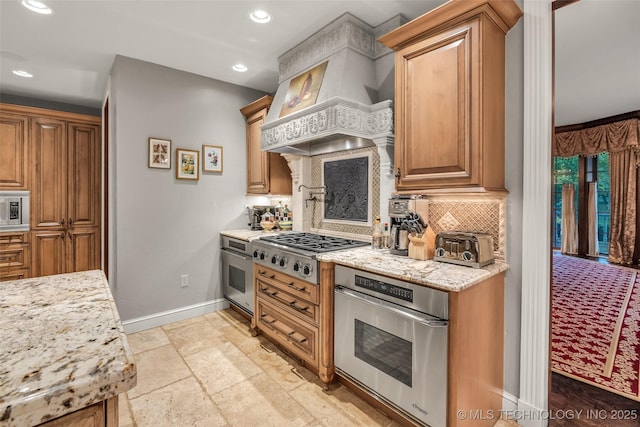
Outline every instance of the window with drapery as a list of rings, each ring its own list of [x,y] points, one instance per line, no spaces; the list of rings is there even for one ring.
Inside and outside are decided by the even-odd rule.
[[[596,256],[603,256],[608,254],[610,230],[610,192],[609,159],[608,151],[595,156],[583,157],[576,156],[568,157],[554,157],[553,164],[554,168],[553,179],[554,186],[553,201],[553,247],[559,249],[566,253]],[[571,211],[563,215],[563,210]]]
[[[592,126],[585,124],[583,128],[575,130],[557,130],[553,143],[553,158],[570,158],[576,156],[594,160],[585,160],[584,170],[585,180],[591,174],[591,181],[597,181],[600,188],[601,183],[596,178],[608,159],[609,167],[610,204],[609,223],[608,260],[613,263],[630,264],[637,263],[638,218],[636,218],[638,181],[638,166],[640,162],[640,149],[638,141],[640,130],[640,111],[627,114],[636,117]],[[599,216],[603,217],[606,213],[602,212],[588,215],[594,217],[597,223]],[[598,235],[600,227],[591,225],[590,228]],[[595,197],[595,208],[599,207],[600,195]],[[582,206],[589,206],[585,202]]]

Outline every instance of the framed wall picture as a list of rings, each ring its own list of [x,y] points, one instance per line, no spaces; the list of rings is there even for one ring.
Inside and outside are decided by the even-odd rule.
[[[213,172],[222,173],[223,169],[223,146],[206,145],[202,145],[202,158],[203,172]]]
[[[176,151],[176,179],[199,180],[199,151],[179,148]]]
[[[171,141],[169,140],[149,137],[148,158],[148,167],[152,168],[171,169]]]

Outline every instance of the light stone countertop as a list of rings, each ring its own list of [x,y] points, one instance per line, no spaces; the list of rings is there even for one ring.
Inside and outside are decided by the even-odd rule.
[[[11,281],[0,283],[0,427],[33,426],[115,396],[136,386],[137,374],[132,352],[128,344],[106,277],[101,270],[89,271]]]
[[[459,292],[508,269],[508,265],[497,259],[495,263],[479,269],[429,260],[417,260],[404,256],[393,255],[388,250],[372,249],[368,247],[364,247],[321,254],[316,257],[320,261],[329,262],[383,275],[394,278],[447,291]]]

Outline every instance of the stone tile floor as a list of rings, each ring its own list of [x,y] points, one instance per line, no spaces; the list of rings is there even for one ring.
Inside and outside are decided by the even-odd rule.
[[[330,390],[325,392],[316,376],[280,351],[264,337],[251,337],[247,320],[232,310],[225,310],[128,335],[128,341],[134,353],[138,372],[138,384],[134,389],[120,395],[120,427],[243,426],[310,426],[399,426],[396,422],[382,414],[339,384],[332,385]]]

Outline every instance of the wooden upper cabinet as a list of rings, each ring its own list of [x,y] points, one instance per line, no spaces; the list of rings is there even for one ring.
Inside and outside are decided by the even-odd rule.
[[[86,124],[69,122],[67,129],[68,136],[67,141],[67,186],[68,198],[67,221],[69,226],[97,226],[100,222],[100,182],[101,176],[100,171],[101,157],[100,134],[100,126],[93,124]]]
[[[31,118],[31,151],[34,165],[31,178],[31,229],[48,229],[65,227],[67,219],[67,181],[66,177],[67,161],[66,123],[60,120],[48,118]]]
[[[395,127],[396,131],[395,150],[396,188],[399,192],[480,191],[504,191],[505,57],[505,34],[517,21],[522,13],[513,1],[450,0],[451,1],[381,37],[380,41],[395,50]]]
[[[12,114],[0,109],[0,190],[28,190],[28,170],[29,164],[27,138],[28,126],[28,121],[27,117]]]
[[[292,185],[291,172],[285,159],[279,153],[266,152],[261,150],[261,131],[260,127],[264,124],[268,111],[273,100],[273,96],[265,96],[244,107],[240,110],[245,117],[246,121],[247,155],[247,194],[274,194],[283,195],[292,194]]]

